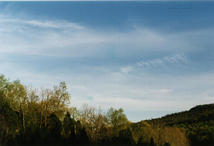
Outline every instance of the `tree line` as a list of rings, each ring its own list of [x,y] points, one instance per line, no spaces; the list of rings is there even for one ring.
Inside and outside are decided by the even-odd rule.
[[[186,135],[187,131],[184,127],[173,126],[164,124],[164,122],[158,122],[158,124],[154,124],[154,122],[146,121],[142,121],[137,123],[133,123],[128,120],[122,108],[114,109],[116,108],[110,108],[105,112],[101,109],[92,107],[86,104],[80,109],[69,106],[70,100],[70,95],[67,89],[66,83],[62,82],[50,89],[40,89],[42,90],[35,89],[25,86],[18,80],[10,81],[2,75],[0,77],[0,145],[4,146],[11,145],[19,146],[26,145],[50,145],[61,146],[59,145],[68,146],[88,146],[92,145],[99,146],[173,146],[189,146],[189,139]]]

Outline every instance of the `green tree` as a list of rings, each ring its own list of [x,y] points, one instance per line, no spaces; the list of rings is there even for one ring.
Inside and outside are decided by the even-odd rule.
[[[115,131],[116,136],[121,129],[125,129],[129,124],[129,122],[125,114],[124,113],[123,109],[121,108],[117,110],[117,109],[110,108],[107,113],[107,116],[110,126],[112,126],[114,131]]]
[[[10,107],[8,102],[4,100],[4,99],[0,93],[0,144],[3,143],[7,142],[9,140],[6,138],[11,137],[13,137],[13,139],[16,135],[16,130],[18,130],[18,117],[16,112],[12,110],[12,108]]]

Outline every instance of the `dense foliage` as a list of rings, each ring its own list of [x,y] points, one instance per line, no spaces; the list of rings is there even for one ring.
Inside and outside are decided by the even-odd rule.
[[[169,115],[165,116],[161,118],[155,119],[148,121],[150,124],[155,125],[161,125],[173,127],[177,127],[186,129],[186,134],[189,140],[190,140],[190,144],[196,146],[213,146],[214,142],[214,104],[209,104],[205,105],[200,105],[193,108],[188,111],[186,111]]]
[[[26,87],[19,82],[21,81],[10,81],[3,76],[0,76],[0,145],[6,146],[9,145],[17,146],[26,145],[38,145],[73,146],[78,145],[87,146],[91,145],[100,146],[172,146],[189,146],[189,138],[192,146],[205,146],[213,143],[214,132],[213,121],[214,106],[212,105],[201,106],[194,108],[189,111],[166,116],[162,118],[147,121],[143,121],[136,123],[129,122],[122,108],[118,109],[110,108],[107,112],[85,105],[80,109],[73,107],[69,107],[70,99],[70,95],[67,90],[66,82],[62,82],[57,86],[55,86],[51,89],[44,89],[38,90]]]

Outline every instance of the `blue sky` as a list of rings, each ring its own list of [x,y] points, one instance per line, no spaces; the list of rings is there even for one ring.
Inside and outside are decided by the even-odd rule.
[[[76,106],[80,108],[84,103],[94,106],[103,108],[105,110],[111,107],[122,107],[130,120],[135,121],[161,116],[169,113],[186,110],[197,104],[212,103],[214,99],[214,63],[214,18],[214,2],[136,2],[0,2],[0,73],[11,79],[20,79],[24,84],[32,86],[36,88],[47,87],[51,87],[61,81],[66,81],[71,95],[71,105]]]

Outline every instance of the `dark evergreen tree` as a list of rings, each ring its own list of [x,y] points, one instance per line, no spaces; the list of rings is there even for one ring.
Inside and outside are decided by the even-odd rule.
[[[154,139],[152,137],[150,140],[150,146],[156,146],[154,142]]]
[[[144,141],[142,136],[138,139],[137,146],[149,146],[148,142],[146,142]]]
[[[119,135],[118,139],[120,144],[125,145],[134,145],[135,144],[132,134],[131,130],[128,128],[123,130],[122,129],[119,133]]]
[[[62,126],[61,122],[55,114],[51,114],[48,118],[47,128],[48,132],[47,130],[48,134],[48,140],[50,140],[52,142],[56,142],[60,141],[61,135]]]
[[[71,116],[69,112],[67,112],[63,121],[63,126],[65,137],[65,143],[68,144],[73,144],[73,146],[76,142],[76,135],[75,130],[76,124],[75,120],[71,118]]]

